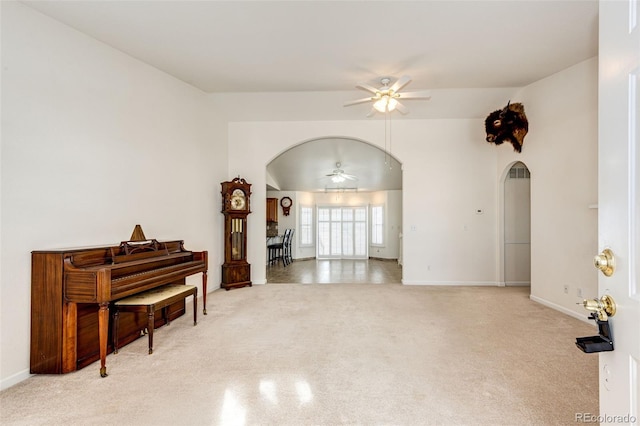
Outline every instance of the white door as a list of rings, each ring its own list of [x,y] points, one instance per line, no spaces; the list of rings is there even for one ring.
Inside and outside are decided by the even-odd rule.
[[[614,345],[614,351],[600,353],[600,423],[639,424],[640,388],[640,148],[640,82],[640,6],[637,0],[617,0],[613,1],[600,1],[599,90],[599,174],[598,193],[599,249],[611,249],[615,257],[616,268],[612,276],[607,277],[599,273],[599,296],[610,294],[617,304],[617,313],[609,319]]]

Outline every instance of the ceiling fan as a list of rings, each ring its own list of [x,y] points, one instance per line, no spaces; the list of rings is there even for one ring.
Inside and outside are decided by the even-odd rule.
[[[326,176],[331,178],[332,182],[337,183],[341,183],[345,181],[345,180],[349,180],[356,181],[357,177],[353,175],[345,173],[341,168],[341,163],[337,161],[336,168],[332,172],[326,175]]]
[[[408,113],[408,108],[399,102],[399,99],[430,99],[431,95],[430,91],[421,91],[400,93],[401,89],[408,84],[412,79],[406,75],[398,79],[393,85],[389,86],[391,79],[387,77],[381,79],[382,88],[377,89],[364,83],[358,83],[355,87],[371,92],[373,96],[352,101],[346,102],[343,106],[349,106],[366,102],[373,102],[372,110],[367,115],[367,117],[374,115],[376,111],[383,112],[389,112],[397,109],[403,114]]]

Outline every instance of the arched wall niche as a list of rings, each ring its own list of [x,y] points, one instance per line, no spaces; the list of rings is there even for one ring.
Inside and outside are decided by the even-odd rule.
[[[519,168],[520,165],[527,170],[528,178],[530,183],[530,178],[533,174],[528,164],[523,161],[515,160],[508,163],[503,169],[499,177],[498,184],[499,188],[498,193],[498,200],[499,204],[498,213],[498,254],[497,271],[498,281],[500,286],[513,285],[523,285],[510,282],[508,268],[509,270],[508,262],[509,252],[507,240],[509,236],[505,233],[505,226],[510,226],[506,223],[510,220],[505,213],[506,206],[509,202],[508,195],[505,195],[505,189],[510,172],[515,168]],[[531,256],[529,252],[528,262],[530,268]],[[531,204],[528,212],[530,221],[531,210]],[[528,229],[530,233],[530,222],[529,221]],[[530,276],[528,285],[530,285]],[[529,195],[529,203],[531,201]]]

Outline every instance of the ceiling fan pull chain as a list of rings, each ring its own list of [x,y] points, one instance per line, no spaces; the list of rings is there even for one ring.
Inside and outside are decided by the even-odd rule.
[[[388,160],[387,156],[388,148],[387,144],[388,136],[388,127],[389,113],[390,112],[386,111],[385,116],[385,123],[384,144],[385,142],[384,149],[384,164],[386,165],[388,164]]]
[[[391,156],[392,148],[392,131],[391,126],[392,128],[392,121],[390,116],[389,119],[389,157]],[[392,162],[390,158],[389,159],[389,170],[393,169],[392,168]]]

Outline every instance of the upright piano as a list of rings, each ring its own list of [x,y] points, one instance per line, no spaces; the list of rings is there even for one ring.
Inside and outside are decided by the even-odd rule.
[[[206,315],[208,251],[194,252],[186,250],[182,240],[160,242],[154,240],[122,242],[118,245],[54,250],[32,251],[31,313],[31,336],[30,373],[61,374],[71,372],[84,367],[100,359],[100,375],[106,377],[106,355],[113,350],[110,334],[112,317],[108,308],[113,301],[166,284],[184,284],[187,276],[202,273],[203,310]],[[146,315],[133,314],[121,317],[119,325],[119,347],[138,338],[145,327]],[[170,321],[186,313],[184,300],[170,306],[168,312]],[[162,315],[156,315],[158,328],[162,325]]]

